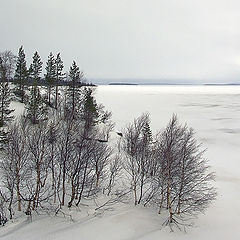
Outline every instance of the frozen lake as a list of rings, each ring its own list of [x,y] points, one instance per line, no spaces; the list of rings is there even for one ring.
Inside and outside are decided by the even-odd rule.
[[[240,194],[240,86],[99,86],[97,90],[97,100],[105,105],[107,109],[112,111],[113,115],[113,119],[116,124],[116,129],[119,130],[143,112],[149,112],[152,122],[152,129],[155,131],[159,130],[166,126],[173,113],[178,115],[180,122],[186,123],[195,130],[196,136],[207,150],[206,155],[212,168],[216,173],[216,185],[218,189],[218,200],[207,210],[206,215],[200,217],[197,223],[200,229],[194,229],[190,234],[193,239],[240,239],[239,223],[240,221],[240,208],[239,204]]]
[[[218,149],[217,153],[221,152],[221,158],[226,157],[225,161],[221,161],[214,156],[211,156],[211,163],[215,166],[223,167],[222,171],[228,170],[237,177],[240,177],[239,170],[233,167],[240,160],[237,160],[240,155],[240,86],[98,86],[96,94],[97,100],[105,105],[108,110],[112,111],[113,115],[113,120],[116,124],[116,130],[120,131],[124,126],[144,112],[149,112],[153,124],[151,124],[153,131],[158,131],[165,127],[174,112],[178,115],[180,122],[186,123],[195,130],[196,136],[204,145],[208,150],[208,155]],[[230,159],[230,152],[232,157]]]

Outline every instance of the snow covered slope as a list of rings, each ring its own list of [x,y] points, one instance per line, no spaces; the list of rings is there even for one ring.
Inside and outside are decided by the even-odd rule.
[[[200,240],[204,239],[219,240],[236,240],[240,239],[239,225],[240,221],[240,207],[239,203],[240,193],[240,87],[236,86],[99,86],[97,90],[97,100],[105,105],[107,109],[113,111],[113,119],[116,123],[116,130],[119,130],[143,112],[149,112],[152,120],[152,127],[154,131],[164,128],[173,113],[177,113],[181,122],[186,122],[195,129],[197,138],[201,141],[207,149],[206,156],[217,176],[216,185],[218,192],[218,198],[205,213],[195,221],[195,227],[188,229],[188,233],[180,232],[169,233],[169,228],[161,228],[162,216],[157,215],[152,209],[140,207],[134,207],[130,204],[117,204],[110,210],[98,215],[94,210],[90,211],[81,206],[78,211],[74,210],[68,213],[72,215],[72,221],[68,216],[64,217],[34,216],[32,223],[27,221],[25,216],[21,217],[14,223],[9,223],[4,227],[0,227],[0,239],[36,240],[45,239],[53,240],[72,239],[80,239],[84,240],[95,239],[101,240],[124,239],[128,240],[137,239],[151,240],[170,239]]]

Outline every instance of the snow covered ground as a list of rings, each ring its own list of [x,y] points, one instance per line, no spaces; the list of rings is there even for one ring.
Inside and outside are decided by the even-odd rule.
[[[202,142],[207,149],[206,155],[212,168],[217,173],[216,185],[218,192],[217,199],[206,212],[195,221],[195,227],[189,229],[187,233],[177,231],[170,233],[168,228],[161,228],[161,219],[152,209],[140,207],[135,207],[131,205],[117,204],[112,210],[98,216],[93,212],[85,211],[83,205],[78,211],[72,210],[73,222],[67,217],[51,217],[47,216],[35,217],[30,223],[22,217],[13,223],[9,223],[4,227],[0,227],[0,238],[4,240],[26,240],[31,239],[35,240],[46,239],[52,240],[73,239],[81,239],[85,240],[92,239],[104,240],[121,239],[131,240],[136,239],[153,240],[162,239],[166,240],[170,239],[201,240],[205,239],[218,240],[240,240],[240,206],[239,202],[240,196],[240,86],[99,86],[96,92],[97,100],[105,105],[107,109],[113,112],[113,120],[116,124],[116,131],[120,131],[125,125],[144,112],[149,112],[152,122],[152,128],[155,132],[165,127],[173,113],[177,113],[181,122],[186,123],[195,129],[197,138]]]

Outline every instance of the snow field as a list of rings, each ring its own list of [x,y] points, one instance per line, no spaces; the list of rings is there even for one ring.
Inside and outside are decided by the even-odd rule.
[[[96,206],[90,201],[82,202],[90,206],[81,205],[79,209],[64,209],[65,213],[72,214],[73,222],[68,216],[64,217],[60,213],[59,217],[41,216],[34,216],[32,222],[27,221],[25,216],[21,216],[13,223],[8,223],[4,228],[0,227],[0,239],[7,240],[40,240],[44,239],[51,240],[75,239],[88,240],[92,239],[105,240],[112,239],[131,240],[136,239],[153,240],[157,239],[172,240],[200,240],[204,239],[219,240],[240,240],[239,224],[240,220],[240,207],[239,203],[240,195],[240,97],[240,87],[236,86],[99,86],[96,91],[97,101],[104,104],[106,109],[113,112],[113,120],[116,124],[115,131],[121,131],[123,127],[144,112],[149,112],[152,123],[153,132],[163,129],[174,112],[178,115],[180,121],[195,129],[197,139],[203,143],[203,148],[207,148],[206,157],[216,174],[216,185],[218,193],[217,199],[204,214],[194,221],[196,225],[186,233],[177,231],[170,233],[170,228],[162,228],[161,223],[165,216],[158,215],[154,209],[133,206],[133,204],[115,204],[110,210],[100,214],[94,210]],[[21,104],[16,103],[12,104],[16,109],[16,113],[20,113],[23,109]],[[99,200],[104,202],[104,198]]]

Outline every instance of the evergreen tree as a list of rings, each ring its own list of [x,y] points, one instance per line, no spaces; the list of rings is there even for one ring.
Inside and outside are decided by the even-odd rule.
[[[4,143],[6,142],[7,134],[5,127],[6,127],[7,123],[11,121],[14,117],[10,114],[14,111],[9,108],[11,100],[11,90],[10,90],[8,81],[10,78],[13,71],[13,67],[15,60],[15,56],[10,52],[12,51],[6,51],[2,53],[0,53],[0,148],[2,148]]]
[[[98,110],[98,106],[96,101],[93,95],[93,92],[91,88],[87,88],[85,87],[83,92],[84,96],[83,103],[83,110],[81,114],[82,118],[83,122],[84,121],[86,129],[90,129],[92,125],[93,127],[98,121],[99,114]]]
[[[101,123],[104,124],[108,124],[112,121],[110,121],[111,117],[111,112],[105,110],[105,107],[101,104],[97,104],[97,102],[94,96],[94,88],[90,87],[84,87],[82,90],[81,94],[82,94],[79,114],[80,118],[84,123],[87,130],[96,125]]]
[[[16,96],[20,97],[20,101],[23,102],[24,102],[25,94],[26,88],[27,90],[27,85],[28,73],[26,63],[24,50],[22,45],[19,49],[19,51],[17,59],[16,69],[14,79],[17,86],[16,85],[15,92]]]
[[[33,61],[30,66],[29,70],[29,74],[30,78],[33,83],[37,83],[32,85],[37,85],[40,79],[40,75],[42,71],[42,64],[43,64],[39,55],[37,51],[34,53],[33,60]]]
[[[45,120],[47,116],[47,108],[42,98],[39,87],[37,86],[33,86],[31,89],[28,103],[26,107],[27,111],[26,117],[30,120],[32,124],[38,124],[40,120]]]
[[[65,78],[65,73],[63,73],[63,69],[64,67],[63,62],[61,58],[60,53],[58,53],[56,58],[55,61],[55,62],[56,80],[55,78],[56,82],[55,91],[55,107],[57,110],[58,102],[58,86],[61,81]]]
[[[45,79],[47,84],[48,100],[48,104],[51,105],[51,95],[52,89],[56,81],[56,64],[54,56],[52,51],[48,57],[48,61],[46,63],[46,70]]]
[[[73,63],[71,67],[70,66],[69,76],[70,80],[69,85],[67,90],[66,109],[66,116],[76,119],[78,117],[79,117],[82,99],[81,89],[82,85],[83,72],[80,71],[75,61],[73,61]]]
[[[42,71],[42,62],[38,52],[35,52],[34,56],[33,57],[33,61],[31,65],[30,66],[29,73],[31,80],[32,84],[30,94],[29,100],[26,108],[27,112],[26,117],[30,120],[32,124],[36,124],[41,120],[45,120],[46,116],[47,109],[42,98],[40,90],[38,84],[40,79],[40,75]]]
[[[6,126],[7,122],[8,122],[13,119],[13,115],[12,117],[11,114],[14,110],[10,110],[9,107],[11,100],[11,90],[10,90],[8,82],[0,82],[0,127],[2,127]]]
[[[147,143],[151,143],[152,141],[152,132],[150,126],[150,117],[148,122],[147,120],[145,123],[144,123],[142,131],[143,137]]]

